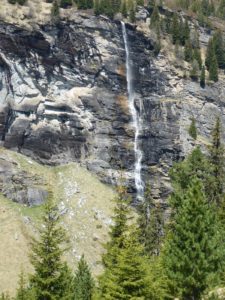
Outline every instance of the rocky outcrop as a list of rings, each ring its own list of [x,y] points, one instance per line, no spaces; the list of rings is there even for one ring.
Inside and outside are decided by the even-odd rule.
[[[28,31],[6,23],[0,23],[0,136],[3,146],[20,152],[46,164],[58,164],[74,161],[80,162],[108,183],[115,183],[122,172],[126,178],[131,192],[135,192],[133,175],[134,159],[134,134],[128,104],[126,83],[125,54],[120,21],[113,22],[104,17],[96,17],[76,12],[71,20],[54,25],[43,25],[39,31]],[[130,47],[136,97],[136,106],[141,114],[142,130],[139,141],[144,154],[142,176],[147,180],[151,180],[155,196],[164,198],[170,190],[168,171],[173,161],[183,157],[194,145],[193,140],[188,136],[187,131],[191,117],[196,117],[199,134],[199,144],[208,139],[216,115],[224,113],[223,87],[221,83],[201,90],[198,84],[184,79],[168,61],[167,57],[163,53],[156,58],[154,54],[154,43],[150,37],[127,23],[127,29]]]

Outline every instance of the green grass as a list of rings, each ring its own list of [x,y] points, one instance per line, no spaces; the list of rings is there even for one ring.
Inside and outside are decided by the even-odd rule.
[[[97,177],[89,172],[78,164],[74,163],[56,167],[43,166],[20,154],[0,148],[0,153],[12,161],[17,163],[14,167],[28,173],[32,176],[37,176],[42,179],[44,187],[48,189],[52,188],[55,200],[58,204],[61,212],[64,212],[61,223],[66,230],[71,242],[71,246],[66,258],[73,269],[75,268],[78,260],[83,252],[94,274],[99,274],[102,269],[100,262],[103,249],[102,242],[106,241],[108,237],[108,232],[112,210],[113,202],[111,201],[115,194],[112,188],[100,182]],[[28,257],[30,236],[37,236],[37,226],[40,226],[42,209],[42,206],[36,207],[29,207],[15,203],[7,199],[0,194],[0,238],[1,242],[0,249],[0,291],[9,291],[12,295],[15,291],[18,277],[22,266],[28,272],[32,271]]]

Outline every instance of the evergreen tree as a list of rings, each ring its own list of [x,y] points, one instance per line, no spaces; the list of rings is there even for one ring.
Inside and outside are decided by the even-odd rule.
[[[6,293],[2,293],[0,297],[0,300],[10,300],[10,295],[9,297],[8,293],[4,294]]]
[[[215,126],[212,132],[212,144],[209,148],[209,160],[212,166],[211,176],[213,177],[214,181],[211,187],[210,192],[211,199],[218,205],[216,206],[221,206],[224,199],[224,185],[225,173],[224,166],[225,168],[224,161],[224,148],[221,142],[221,123],[219,118],[217,118]]]
[[[105,271],[105,277],[104,281],[105,287],[101,295],[101,299],[113,300],[115,299],[119,300],[126,299],[148,299],[148,288],[149,284],[148,277],[148,270],[147,272],[148,261],[144,254],[144,248],[140,243],[138,239],[139,235],[134,225],[130,225],[127,231],[124,236],[124,247],[120,249],[117,259],[117,264],[112,265],[111,268]]]
[[[49,191],[49,198],[44,207],[44,214],[42,218],[43,226],[39,229],[40,239],[33,239],[32,246],[31,262],[34,268],[34,274],[31,275],[30,280],[30,286],[33,291],[34,289],[35,296],[35,300],[52,300],[65,299],[67,291],[67,283],[64,282],[63,274],[65,274],[65,264],[62,260],[62,256],[67,249],[64,245],[67,241],[65,232],[62,227],[59,226],[59,216],[57,207],[53,203],[53,198],[51,193]]]
[[[212,60],[212,59],[215,55],[214,42],[212,38],[211,38],[208,43],[207,48],[206,57],[205,64],[208,70],[209,70]]]
[[[170,281],[170,286],[171,296],[183,299],[202,299],[202,296],[209,286],[218,283],[218,278],[221,274],[224,257],[223,241],[216,215],[214,211],[213,207],[209,206],[204,195],[202,186],[199,180],[194,179],[182,197],[179,209],[175,213],[173,220],[172,228],[168,235],[165,245],[164,252],[164,264],[166,273]]]
[[[197,61],[198,60],[193,60],[192,65],[191,71],[190,72],[190,76],[192,80],[197,81],[198,81],[199,75],[199,65]]]
[[[222,33],[220,30],[217,30],[213,36],[213,42],[215,51],[216,59],[217,57],[218,67],[221,68],[225,68],[225,48]]]
[[[78,268],[75,275],[74,284],[74,295],[73,299],[76,300],[91,300],[93,295],[94,285],[94,281],[93,279],[88,265],[84,258],[84,256],[83,254],[78,264]]]
[[[121,12],[124,18],[125,17],[126,19],[127,15],[127,6],[126,1],[123,1],[121,9]]]
[[[211,60],[209,68],[209,79],[215,82],[219,81],[218,80],[218,66],[217,59],[215,53],[214,54]]]
[[[28,295],[25,277],[23,270],[22,270],[19,277],[19,287],[18,287],[16,296],[15,300],[27,300],[28,298],[28,297],[27,293]]]
[[[172,24],[171,32],[172,34],[172,40],[173,44],[176,44],[177,39],[179,41],[180,36],[179,23],[178,15],[176,13],[173,15]]]
[[[111,230],[109,234],[110,238],[110,241],[106,244],[105,249],[106,247],[106,253],[103,257],[103,264],[106,268],[110,268],[112,265],[117,263],[117,256],[120,249],[124,247],[123,242],[124,244],[124,234],[128,228],[128,226],[127,222],[130,217],[130,207],[129,209],[130,199],[126,191],[126,188],[123,186],[119,186],[117,190],[118,192],[118,196],[114,199],[115,205],[114,210],[114,214],[112,218],[114,222],[114,226],[111,226]]]
[[[193,53],[192,46],[189,38],[188,41],[187,39],[185,43],[184,54],[185,59],[187,62],[191,62],[193,58]]]
[[[198,62],[199,68],[202,68],[202,62],[200,49],[196,48],[195,48],[193,52],[193,60],[196,60]]]
[[[188,130],[190,136],[195,140],[197,139],[197,133],[196,122],[194,118],[192,118],[191,123],[189,128],[189,132]]]
[[[100,1],[101,0],[95,0],[94,3],[94,11],[95,15],[97,15],[101,14]]]
[[[136,19],[135,10],[135,6],[133,1],[132,0],[129,12],[129,16],[130,22],[135,23]]]
[[[205,66],[203,66],[201,70],[200,81],[200,86],[203,88],[205,88]]]
[[[144,198],[140,204],[138,209],[139,215],[138,222],[140,233],[140,242],[144,245],[145,251],[147,256],[159,255],[163,236],[163,213],[160,204],[154,202],[151,195],[151,189],[149,185],[147,185]]]
[[[55,1],[53,2],[51,11],[52,21],[55,22],[59,21],[59,18],[60,14],[58,2],[57,0],[53,0]]]
[[[152,13],[150,23],[150,27],[153,28],[157,27],[157,25],[158,25],[160,21],[160,17],[158,8],[159,7],[155,6]]]
[[[214,179],[211,175],[212,173],[212,168],[207,156],[202,153],[199,147],[195,148],[187,157],[184,161],[174,164],[170,171],[170,176],[173,188],[175,192],[171,194],[170,200],[170,204],[173,205],[173,211],[177,207],[179,207],[181,202],[181,196],[185,193],[189,186],[193,178],[196,177],[202,182],[204,189],[205,194],[207,197],[209,203],[211,199],[210,193],[212,184]]]

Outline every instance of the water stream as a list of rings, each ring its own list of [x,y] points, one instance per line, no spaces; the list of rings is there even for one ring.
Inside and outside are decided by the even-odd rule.
[[[135,132],[134,145],[135,160],[134,167],[134,176],[135,186],[137,193],[137,200],[142,200],[144,192],[144,184],[143,182],[141,173],[142,169],[142,162],[143,154],[139,144],[139,137],[141,129],[141,121],[140,117],[141,113],[141,107],[140,105],[140,110],[138,111],[135,106],[135,92],[134,92],[132,67],[130,57],[128,38],[125,23],[121,21],[122,27],[123,38],[124,42],[126,55],[126,69],[127,89],[128,95],[129,107],[132,117],[132,121]]]

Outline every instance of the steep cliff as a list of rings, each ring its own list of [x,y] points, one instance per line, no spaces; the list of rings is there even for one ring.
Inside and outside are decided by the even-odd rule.
[[[3,147],[9,148],[31,157],[44,164],[53,165],[76,161],[98,175],[104,182],[115,183],[122,174],[126,177],[130,191],[135,193],[134,180],[134,134],[128,102],[125,60],[125,50],[120,21],[112,21],[102,16],[96,17],[90,14],[75,11],[67,21],[62,21],[56,25],[40,25],[39,29],[30,31],[5,22],[0,23],[0,137]],[[143,153],[142,166],[142,176],[145,181],[151,180],[155,196],[164,199],[170,190],[168,171],[173,162],[184,156],[196,144],[207,144],[216,115],[220,115],[224,124],[224,77],[221,73],[220,82],[201,89],[197,83],[184,78],[184,72],[189,70],[188,64],[180,65],[172,55],[166,40],[160,54],[155,57],[155,44],[146,21],[148,14],[145,10],[137,27],[126,24],[130,52],[136,108],[140,115],[141,129],[139,137],[140,147]],[[195,143],[188,133],[188,128],[193,117],[197,120],[198,139]],[[203,46],[210,36],[202,29],[200,33],[200,40]]]

